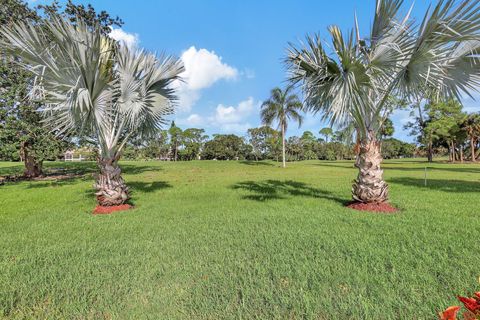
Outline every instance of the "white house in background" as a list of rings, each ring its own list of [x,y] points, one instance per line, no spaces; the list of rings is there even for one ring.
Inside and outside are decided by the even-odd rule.
[[[77,151],[78,152],[71,150],[67,150],[64,154],[64,161],[83,161],[87,160],[87,158],[86,156],[82,156],[82,154]]]

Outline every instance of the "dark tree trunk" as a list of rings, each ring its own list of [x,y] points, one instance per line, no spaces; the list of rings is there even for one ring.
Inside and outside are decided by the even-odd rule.
[[[43,175],[43,166],[41,161],[36,161],[33,157],[27,156],[24,160],[25,165],[24,176],[27,177],[31,178],[38,177]]]
[[[25,166],[24,172],[24,176],[30,178],[38,177],[42,175],[43,175],[43,162],[36,159],[34,155],[28,147],[27,143],[22,143],[20,152]]]
[[[455,161],[455,149],[453,141],[452,141],[450,145],[450,162],[454,163]]]
[[[104,158],[99,158],[97,161],[100,171],[96,178],[95,189],[98,191],[95,193],[99,205],[104,206],[114,206],[124,204],[130,197],[129,190],[121,176],[121,170],[118,164],[118,156],[112,159]]]
[[[461,164],[462,163],[464,162],[464,157],[463,148],[462,144],[459,149],[459,155]]]
[[[383,179],[383,170],[379,167],[382,161],[381,148],[381,142],[376,139],[373,133],[371,133],[369,139],[361,140],[359,146],[359,152],[356,159],[355,165],[359,170],[358,176],[352,187],[352,195],[354,200],[365,203],[381,203],[388,200],[388,185]]]
[[[433,162],[433,150],[432,141],[430,140],[428,144],[428,148],[427,153],[428,162]]]

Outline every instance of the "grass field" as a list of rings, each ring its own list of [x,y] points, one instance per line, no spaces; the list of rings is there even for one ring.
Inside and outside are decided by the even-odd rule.
[[[435,319],[437,312],[456,302],[456,294],[468,294],[479,289],[480,263],[479,245],[480,225],[480,165],[427,164],[417,160],[399,161],[385,162],[385,176],[391,187],[391,203],[402,210],[396,215],[385,215],[353,211],[343,206],[350,198],[350,186],[356,172],[351,162],[293,162],[285,171],[274,162],[123,162],[125,177],[133,192],[134,210],[103,216],[93,216],[91,212],[95,204],[91,188],[93,163],[48,163],[49,168],[65,166],[87,173],[82,177],[71,180],[10,183],[0,187],[0,318],[71,319],[413,319]],[[0,162],[0,175],[20,169],[18,164]],[[424,167],[428,165],[428,185],[424,186]]]

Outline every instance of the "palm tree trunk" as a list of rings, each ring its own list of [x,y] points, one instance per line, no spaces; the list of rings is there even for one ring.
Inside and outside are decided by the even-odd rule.
[[[282,152],[283,168],[287,167],[286,166],[285,145],[285,126],[283,122],[282,124]]]
[[[355,165],[359,170],[358,176],[352,187],[352,195],[354,200],[365,203],[381,203],[388,200],[388,184],[383,179],[383,170],[379,167],[382,161],[381,148],[381,142],[377,140],[374,134],[370,132],[369,137],[370,138],[360,141],[359,152],[356,159]]]
[[[471,147],[470,145],[471,151],[471,160],[472,162],[476,162],[475,151],[475,143],[473,135],[471,138],[470,136],[470,143]]]
[[[100,170],[100,172],[96,178],[95,187],[97,191],[95,194],[99,205],[104,206],[114,206],[123,204],[130,198],[129,194],[129,190],[121,176],[121,170],[118,164],[119,156],[112,158],[99,158],[97,162]]]
[[[463,163],[464,161],[464,156],[463,149],[463,145],[461,145],[459,149],[461,150],[459,150],[460,162]]]

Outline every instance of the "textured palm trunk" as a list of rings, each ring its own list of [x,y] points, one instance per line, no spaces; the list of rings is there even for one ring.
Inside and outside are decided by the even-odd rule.
[[[358,149],[359,151],[356,160],[355,165],[359,170],[358,176],[352,187],[352,195],[354,200],[365,203],[381,203],[388,200],[388,184],[383,179],[383,171],[380,166],[382,161],[381,148],[381,143],[371,135],[370,139],[361,140]]]
[[[95,189],[98,191],[95,193],[99,205],[104,206],[114,206],[124,204],[129,198],[129,190],[122,177],[121,176],[121,170],[118,164],[118,157],[112,159],[102,158],[97,160],[100,172],[96,178]]]

